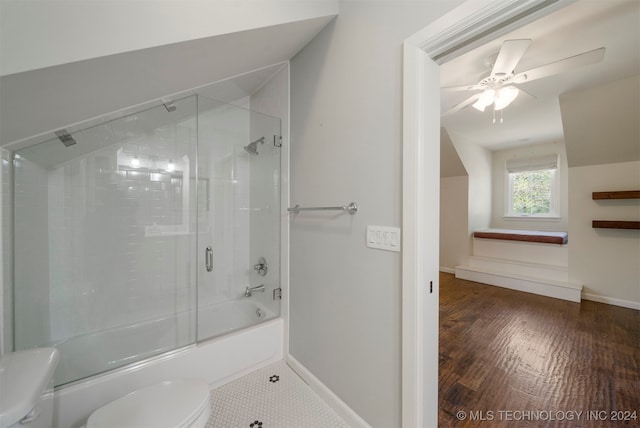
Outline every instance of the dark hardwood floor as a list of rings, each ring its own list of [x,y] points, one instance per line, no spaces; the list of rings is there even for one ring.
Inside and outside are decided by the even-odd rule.
[[[640,426],[640,311],[588,301],[574,303],[457,279],[451,274],[440,275],[439,402],[439,427],[595,427]]]

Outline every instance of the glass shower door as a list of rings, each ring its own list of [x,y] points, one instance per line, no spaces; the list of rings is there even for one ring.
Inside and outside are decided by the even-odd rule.
[[[14,155],[15,232],[14,334],[16,350],[55,345],[61,352],[61,360],[55,375],[56,386],[68,383],[193,343],[196,337],[196,181],[197,123],[197,100],[193,96],[92,127],[18,151]]]
[[[278,316],[281,310],[278,290],[280,286],[280,147],[280,119],[239,107],[199,96],[198,128],[199,132],[198,165],[199,170],[198,239],[199,264],[198,283],[198,341],[244,328]],[[209,259],[211,268],[206,268]]]

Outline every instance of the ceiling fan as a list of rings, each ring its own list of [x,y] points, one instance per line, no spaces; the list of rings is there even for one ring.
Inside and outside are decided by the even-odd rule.
[[[506,107],[522,92],[527,93],[515,85],[532,81],[602,61],[605,51],[604,47],[586,52],[535,68],[526,71],[515,73],[515,69],[531,43],[530,39],[505,40],[494,61],[488,61],[488,66],[492,67],[490,74],[476,84],[441,88],[445,91],[481,91],[471,96],[444,113],[443,116],[455,113],[470,105],[483,112],[489,106],[493,105],[495,124],[495,111],[500,111]]]

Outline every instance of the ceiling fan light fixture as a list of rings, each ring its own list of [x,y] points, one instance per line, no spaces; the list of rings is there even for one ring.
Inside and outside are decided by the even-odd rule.
[[[520,92],[519,89],[513,86],[509,86],[500,88],[497,92],[495,99],[495,103],[494,108],[496,110],[501,110],[508,106],[512,102],[513,102]]]
[[[485,108],[492,104],[494,102],[496,93],[494,89],[487,89],[482,93],[478,99],[472,106],[478,110],[484,112]]]

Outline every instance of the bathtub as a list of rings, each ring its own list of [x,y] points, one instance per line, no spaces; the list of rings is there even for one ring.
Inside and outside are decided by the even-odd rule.
[[[97,374],[107,372],[120,367],[183,347],[196,342],[196,332],[200,341],[216,337],[249,327],[275,317],[276,315],[253,299],[231,301],[200,307],[197,314],[199,323],[195,328],[196,311],[186,311],[173,316],[154,319],[81,335],[52,345],[60,351],[61,359],[54,376],[54,385],[59,386]]]
[[[236,300],[234,301],[201,307],[198,313],[198,338],[212,338],[254,325],[275,317],[276,315],[261,304],[251,300]]]
[[[54,419],[56,427],[78,427],[84,424],[93,410],[129,392],[167,379],[200,378],[205,380],[214,388],[256,369],[282,359],[283,355],[283,320],[253,300],[238,300],[201,308],[198,313],[199,323],[199,337],[212,338],[175,350],[177,336],[186,333],[193,339],[196,333],[184,329],[193,329],[193,312],[81,336],[56,344],[61,353],[61,360],[55,375],[56,384],[64,383],[78,374],[104,373],[56,388],[54,395]],[[149,338],[153,339],[154,346],[152,350],[140,344]],[[129,364],[132,354],[145,360]]]

